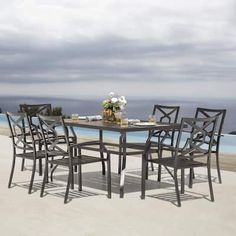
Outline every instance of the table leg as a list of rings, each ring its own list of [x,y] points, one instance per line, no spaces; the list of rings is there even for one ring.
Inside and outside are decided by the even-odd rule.
[[[102,149],[103,139],[103,131],[101,130],[99,130],[99,135],[100,149]],[[106,171],[105,168],[105,161],[102,161],[102,173],[104,176]],[[100,155],[101,159],[104,159],[104,154],[101,150]]]
[[[120,135],[119,142],[119,155],[118,159],[119,157],[118,162],[118,174],[121,174],[122,158],[122,150],[123,140],[121,139],[123,139],[122,135]]]
[[[184,194],[185,190],[185,169],[181,169],[181,194]]]
[[[121,136],[122,134],[122,150],[123,148],[122,153],[123,159],[122,164],[122,168],[120,178],[120,198],[123,198],[124,196],[124,187],[125,177],[126,161],[126,133],[122,133]]]

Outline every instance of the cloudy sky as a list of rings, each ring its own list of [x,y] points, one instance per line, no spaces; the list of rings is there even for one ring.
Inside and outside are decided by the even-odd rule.
[[[112,91],[131,97],[188,97],[207,97],[236,98],[236,0],[100,0],[10,0],[0,0],[0,95],[24,95],[84,98],[101,97]]]

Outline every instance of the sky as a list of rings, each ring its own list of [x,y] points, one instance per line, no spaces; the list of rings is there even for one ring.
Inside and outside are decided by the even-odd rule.
[[[10,95],[29,96],[46,96],[72,98],[96,98],[104,97],[111,91],[127,97],[152,98],[158,97],[167,98],[225,98],[236,99],[236,0],[100,0],[37,0],[0,0],[0,96]]]

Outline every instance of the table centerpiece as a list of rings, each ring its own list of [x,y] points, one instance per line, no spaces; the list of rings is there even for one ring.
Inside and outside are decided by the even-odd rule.
[[[110,92],[108,97],[102,102],[103,106],[103,120],[108,122],[112,122],[115,123],[120,122],[122,116],[122,112],[123,112],[127,103],[125,96],[119,96],[116,94],[112,92]]]

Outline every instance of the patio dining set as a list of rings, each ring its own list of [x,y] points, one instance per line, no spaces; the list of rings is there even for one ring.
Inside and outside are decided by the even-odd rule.
[[[222,182],[219,160],[219,151],[221,134],[226,113],[226,109],[197,108],[194,116],[190,118],[182,118],[179,122],[179,115],[180,107],[176,106],[154,105],[152,115],[156,117],[156,123],[151,123],[145,122],[121,124],[99,120],[90,121],[84,120],[66,119],[61,116],[53,116],[51,104],[20,104],[20,113],[15,113],[7,112],[6,114],[11,134],[13,149],[13,158],[8,187],[11,188],[15,169],[16,159],[21,159],[21,170],[24,171],[25,161],[29,160],[33,162],[28,192],[32,193],[35,175],[37,168],[40,176],[43,176],[40,195],[41,197],[45,197],[45,186],[51,182],[55,181],[53,177],[56,171],[58,166],[68,169],[66,189],[64,197],[64,203],[68,203],[70,189],[75,189],[75,177],[78,181],[78,191],[82,191],[83,165],[95,163],[101,163],[102,175],[106,176],[107,181],[107,197],[112,198],[111,159],[118,157],[118,165],[117,172],[119,176],[119,188],[120,198],[124,197],[125,189],[126,161],[133,161],[129,156],[140,157],[142,165],[140,183],[141,199],[145,199],[146,187],[150,171],[154,172],[154,167],[157,167],[157,181],[161,183],[163,168],[173,177],[176,196],[177,206],[181,206],[181,196],[185,191],[185,180],[188,175],[188,187],[192,188],[195,175],[195,168],[200,167],[206,167],[210,193],[210,200],[214,201],[211,171],[211,156],[215,159],[219,183],[223,183]],[[80,141],[75,131],[75,127],[97,130],[100,136],[95,140],[87,141]],[[129,142],[126,136],[130,133],[137,133],[145,131],[147,135],[145,142]],[[119,133],[119,139],[118,143],[105,141],[104,136],[104,131],[109,131]]]

